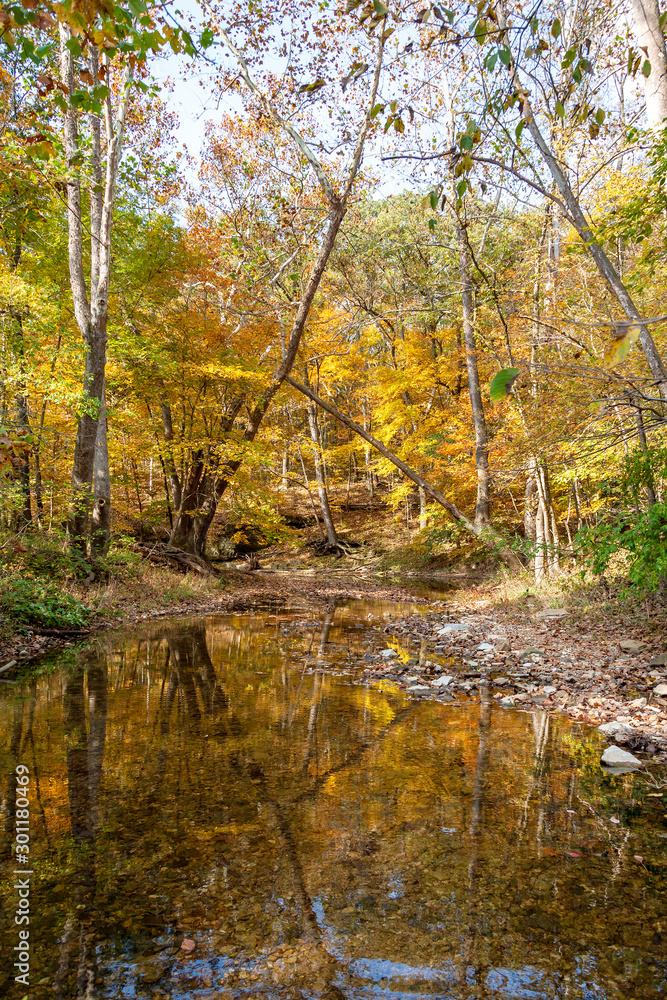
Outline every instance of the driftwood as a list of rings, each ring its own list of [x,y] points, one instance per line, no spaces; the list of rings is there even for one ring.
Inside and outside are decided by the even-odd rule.
[[[209,561],[199,556],[174,547],[166,543],[157,542],[150,544],[135,543],[134,549],[141,554],[143,558],[155,564],[165,566],[182,573],[195,572],[204,575],[217,575],[218,572]]]

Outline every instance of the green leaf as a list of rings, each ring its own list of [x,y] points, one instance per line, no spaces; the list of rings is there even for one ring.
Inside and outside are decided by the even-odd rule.
[[[489,391],[490,398],[494,402],[500,402],[510,393],[513,385],[520,373],[520,369],[514,368],[508,368],[502,370],[495,375],[490,384]]]
[[[371,121],[379,114],[383,112],[385,108],[385,104],[376,104],[373,108],[370,115]]]
[[[468,183],[467,179],[464,179],[457,184],[456,189],[459,198],[463,197],[468,187]]]
[[[388,8],[382,3],[378,0],[373,0],[373,5],[376,13],[382,16],[386,15],[388,12]]]
[[[650,62],[647,58],[642,65],[642,73],[646,79],[648,78],[651,72],[651,66]]]
[[[604,122],[605,118],[605,111],[602,109],[597,109],[595,116],[596,122],[601,126]]]
[[[498,55],[501,61],[505,67],[509,67],[511,60],[511,54],[509,48],[503,47],[498,49]]]
[[[551,30],[551,34],[554,38],[558,38],[561,34],[562,29],[560,20],[558,18],[553,22]]]
[[[461,142],[460,144],[462,149],[470,152],[473,148],[473,139],[470,135],[465,135],[461,138]]]
[[[556,115],[562,119],[560,120],[564,120],[565,114],[565,110],[563,105],[558,101],[556,101],[555,110]]]
[[[515,129],[516,140],[519,140],[525,125],[525,120],[522,119],[518,124]]]
[[[72,37],[66,41],[65,46],[75,57],[80,57],[82,53],[82,49],[80,41],[76,37]]]

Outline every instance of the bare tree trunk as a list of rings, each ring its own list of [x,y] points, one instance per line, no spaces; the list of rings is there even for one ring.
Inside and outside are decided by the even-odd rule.
[[[19,378],[17,382],[15,399],[17,415],[17,424],[25,432],[30,433],[29,409],[24,368],[25,345],[23,334],[23,325],[21,312],[15,311],[14,316],[17,326],[17,332],[19,363]],[[28,527],[32,522],[31,488],[30,483],[30,450],[27,444],[22,453],[22,463],[17,471],[22,503],[18,513],[18,527]]]
[[[316,406],[312,404],[307,407],[308,420],[313,450],[314,467],[322,516],[324,522],[328,548],[335,548],[339,545],[339,541],[334,524],[329,502],[321,459],[321,448],[319,431]]]
[[[645,458],[646,463],[647,479],[646,485],[647,489],[647,500],[649,508],[657,503],[654,480],[650,465],[649,452],[642,414],[640,409],[636,409],[636,421],[640,446]]]
[[[426,530],[427,522],[426,497],[426,493],[423,487],[419,486],[419,507],[420,511],[419,518],[419,527],[420,531]]]
[[[169,478],[173,508],[176,513],[181,507],[181,482],[175,465],[173,453],[173,443],[174,437],[171,408],[167,402],[163,401],[161,407],[165,445],[164,452],[164,463],[167,474]]]
[[[102,183],[100,120],[98,116],[91,116],[92,155],[90,300],[84,275],[81,188],[78,171],[81,151],[76,107],[70,100],[76,89],[74,58],[68,46],[72,38],[71,30],[65,23],[59,26],[60,40],[60,76],[69,103],[64,118],[64,143],[69,175],[67,183],[68,261],[75,316],[86,350],[82,406],[78,421],[72,470],[72,499],[69,522],[72,547],[82,556],[86,556],[88,519],[92,496],[98,428],[104,403],[108,303],[111,261],[111,232],[117,180],[121,157],[125,123],[134,68],[128,60],[123,77],[114,121],[110,92],[105,101],[106,135],[106,172]],[[108,529],[111,505],[105,501],[106,512],[93,525],[95,540],[92,546],[93,554],[107,543],[103,536]],[[97,73],[97,55],[93,45],[91,68]],[[100,461],[106,453],[106,443],[100,443]],[[105,65],[109,71],[108,57],[104,55]],[[106,436],[106,419],[101,432]]]
[[[466,234],[456,209],[452,207],[452,216],[458,250],[462,300],[462,313],[466,368],[475,436],[475,461],[477,473],[477,493],[475,515],[475,522],[480,529],[486,527],[490,521],[490,487],[488,453],[488,437],[478,372],[476,340],[474,330],[473,284],[470,274],[470,260]],[[453,146],[455,139],[455,126],[454,111],[446,72],[442,72],[442,83],[449,144]],[[451,175],[452,205],[456,205],[456,181],[452,171]]]
[[[524,506],[524,533],[527,540],[531,541],[535,541],[536,535],[536,518],[537,496],[537,488],[534,471],[534,460],[530,461],[530,472],[526,482]]]
[[[475,436],[475,461],[477,472],[477,494],[475,514],[476,525],[483,528],[490,522],[490,486],[488,452],[488,437],[480,385],[477,358],[477,351],[473,320],[473,307],[472,284],[469,267],[469,257],[466,236],[459,220],[456,216],[454,220],[457,239],[461,280],[463,323],[466,368]]]
[[[366,445],[364,448],[365,466],[366,481],[370,498],[372,499],[373,495],[373,476],[370,461],[371,449]],[[366,398],[362,398],[362,409],[363,427],[364,431],[370,431],[370,427],[368,418]]]
[[[536,515],[536,543],[534,565],[535,580],[538,584],[546,577],[546,548],[545,525],[545,515],[543,499],[541,493],[538,496],[538,503]]]
[[[91,522],[91,555],[94,559],[104,553],[107,549],[110,537],[111,519],[111,491],[108,446],[107,419],[105,395],[103,391],[100,414],[98,423],[94,457],[93,486],[93,504]]]
[[[632,11],[639,47],[645,51],[651,67],[649,77],[643,77],[644,85],[647,117],[652,128],[660,127],[667,116],[667,53],[664,34],[660,22],[661,13],[658,0],[632,0]]]

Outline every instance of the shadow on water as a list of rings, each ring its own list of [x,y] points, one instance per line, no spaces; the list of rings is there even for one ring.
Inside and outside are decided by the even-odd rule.
[[[479,705],[408,701],[398,692],[374,690],[353,682],[355,663],[380,634],[370,628],[397,607],[373,602],[351,602],[307,618],[302,610],[180,621],[104,639],[86,651],[66,655],[60,672],[0,695],[4,800],[2,907],[2,995],[23,998],[26,989],[12,982],[15,896],[12,854],[15,765],[28,765],[31,783],[31,1000],[133,998],[388,1000],[403,998],[579,1000],[664,997],[667,992],[667,877],[664,802],[642,775],[609,776],[600,772],[598,735],[541,714],[502,713],[484,692]]]

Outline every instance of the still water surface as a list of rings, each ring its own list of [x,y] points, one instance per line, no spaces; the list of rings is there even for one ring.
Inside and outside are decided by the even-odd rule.
[[[667,804],[645,775],[610,776],[600,771],[598,733],[544,716],[498,710],[489,699],[457,705],[408,701],[396,687],[380,690],[353,683],[366,649],[386,644],[378,626],[406,607],[352,602],[320,614],[302,609],[165,622],[102,639],[90,649],[64,653],[55,672],[25,686],[1,686],[0,719],[4,818],[0,992],[12,998],[26,996],[11,973],[16,897],[11,853],[15,764],[27,764],[35,790],[31,819],[31,998],[97,998],[397,1000],[403,998],[653,999],[667,996]]]

